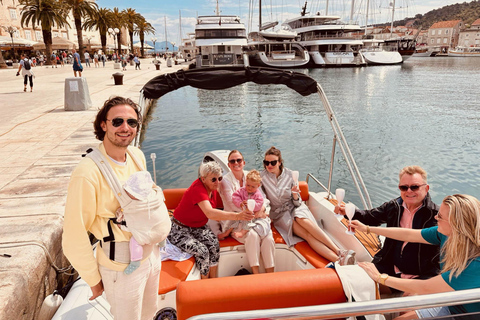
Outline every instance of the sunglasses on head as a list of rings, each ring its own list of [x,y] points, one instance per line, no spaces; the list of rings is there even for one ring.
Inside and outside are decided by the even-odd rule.
[[[233,165],[234,163],[235,165],[235,162],[239,164],[243,162],[243,159],[241,158],[237,158],[239,159],[232,159],[228,161],[229,163]]]
[[[409,188],[411,191],[415,191],[420,190],[418,189],[422,186],[424,186],[427,184],[423,184],[421,185],[410,185],[412,186],[402,185],[398,186],[398,188],[402,191],[408,191]]]
[[[270,166],[268,165],[275,166],[278,162],[278,160],[269,161],[265,160],[263,160],[263,164],[266,166]]]
[[[221,182],[223,178],[222,176],[221,176],[217,178],[215,177],[214,176],[211,180],[213,184],[214,183],[218,180],[218,182]]]
[[[113,127],[119,127],[124,123],[125,119],[121,118],[115,118],[111,120],[106,119],[108,120],[106,121],[111,121]],[[139,123],[137,119],[131,118],[127,119],[126,120],[127,124],[132,128],[136,128],[137,127]]]

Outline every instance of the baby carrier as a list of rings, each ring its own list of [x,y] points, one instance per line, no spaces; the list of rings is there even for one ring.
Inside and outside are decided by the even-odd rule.
[[[137,242],[141,245],[155,244],[161,242],[167,238],[171,228],[171,223],[165,203],[165,199],[161,188],[157,186],[152,189],[156,192],[151,192],[147,199],[142,201],[132,199],[125,191],[108,161],[98,148],[94,148],[87,156],[91,158],[96,163],[109,185],[113,191],[115,196],[119,202],[125,218],[122,224],[126,225]],[[114,241],[113,230],[112,232],[111,223],[117,223],[115,218],[111,218],[108,223],[109,236],[103,239],[103,242]],[[139,160],[128,148],[127,152],[140,169],[144,170],[142,163]]]

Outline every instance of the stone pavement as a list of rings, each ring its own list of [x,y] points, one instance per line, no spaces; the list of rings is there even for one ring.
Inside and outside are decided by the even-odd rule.
[[[61,241],[64,207],[69,176],[87,148],[98,143],[93,134],[93,121],[97,111],[110,96],[119,95],[139,101],[139,91],[147,81],[160,74],[177,71],[187,65],[174,65],[168,68],[164,60],[158,72],[150,59],[141,59],[141,70],[135,70],[133,66],[127,66],[127,71],[115,70],[112,62],[107,62],[106,68],[85,68],[82,76],[87,80],[92,106],[88,111],[64,111],[64,94],[65,78],[73,77],[72,65],[54,68],[48,66],[32,68],[35,74],[33,93],[27,85],[27,92],[23,92],[23,78],[15,76],[16,69],[0,69],[0,182],[0,320],[23,319],[35,319],[44,298],[57,287],[56,273],[49,259],[60,268],[68,265],[61,251]],[[123,85],[114,85],[112,73],[123,72]]]

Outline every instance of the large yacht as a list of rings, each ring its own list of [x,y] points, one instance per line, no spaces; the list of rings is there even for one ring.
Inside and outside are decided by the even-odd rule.
[[[358,33],[362,29],[357,23],[346,23],[341,21],[339,16],[327,15],[321,15],[317,13],[313,15],[306,12],[306,6],[304,6],[300,16],[285,21],[292,29],[297,32],[300,38],[298,42],[307,49],[311,58],[310,65],[317,67],[334,67],[361,66],[365,65],[365,61],[359,52],[359,48],[363,45],[362,41],[355,38],[351,33]]]
[[[196,67],[237,66],[248,65],[248,56],[243,54],[243,49],[247,44],[246,30],[244,24],[240,22],[239,16],[225,15],[221,15],[217,14],[212,16],[198,16],[195,28],[195,45],[198,51],[196,58]]]

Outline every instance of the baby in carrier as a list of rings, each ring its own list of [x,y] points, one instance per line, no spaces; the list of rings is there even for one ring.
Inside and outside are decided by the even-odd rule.
[[[150,216],[150,209],[155,210],[148,205],[148,199],[150,198],[156,197],[155,185],[148,171],[140,171],[131,175],[123,186],[124,190],[127,194],[134,202],[147,201],[148,213]],[[125,274],[130,274],[137,269],[140,265],[143,254],[143,246],[135,239],[135,230],[129,230],[128,226],[121,225],[122,230],[132,232],[132,236],[129,243],[130,255],[130,263],[124,271]],[[128,209],[119,207],[116,212],[117,223],[120,223],[126,219],[125,214],[140,214],[137,212],[128,212]],[[132,207],[130,211],[136,211]]]

